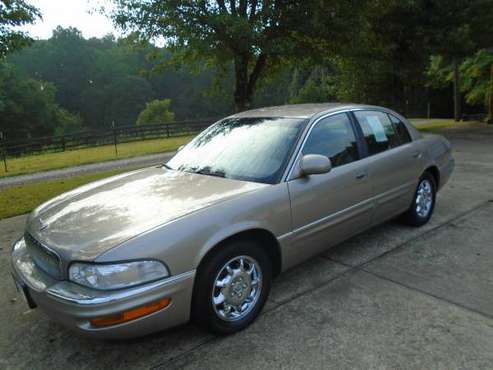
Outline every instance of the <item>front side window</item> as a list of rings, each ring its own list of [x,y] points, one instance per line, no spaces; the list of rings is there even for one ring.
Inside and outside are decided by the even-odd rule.
[[[200,134],[175,155],[166,165],[170,169],[241,180],[273,184],[279,182],[297,140],[306,123],[306,119],[276,117],[268,118],[249,118],[231,118],[223,120],[210,127]]]
[[[368,149],[368,154],[371,155],[376,154],[400,145],[399,138],[387,114],[377,111],[356,111],[354,113],[361,127]]]
[[[403,144],[411,142],[411,137],[407,128],[405,124],[399,119],[393,115],[389,114],[389,117],[392,123],[399,138],[401,144]]]
[[[351,123],[347,114],[343,113],[325,118],[319,121],[312,129],[302,151],[305,154],[317,154],[326,156],[331,160],[333,168],[339,166],[355,161],[359,159],[357,141]]]

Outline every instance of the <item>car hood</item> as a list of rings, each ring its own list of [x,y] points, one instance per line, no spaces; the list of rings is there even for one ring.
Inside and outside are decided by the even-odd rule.
[[[160,167],[156,167],[127,173],[86,185],[57,197],[37,208],[28,219],[26,229],[31,235],[43,244],[69,259],[91,260],[115,246],[142,233],[186,215],[225,200],[267,185],[170,170]]]

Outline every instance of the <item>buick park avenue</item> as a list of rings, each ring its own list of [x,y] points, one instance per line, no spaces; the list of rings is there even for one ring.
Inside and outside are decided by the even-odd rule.
[[[420,226],[428,222],[433,213],[437,193],[449,179],[454,166],[450,143],[441,136],[420,134],[402,115],[381,107],[346,104],[310,104],[263,108],[232,115],[210,126],[180,150],[165,164],[122,174],[83,186],[44,203],[29,215],[23,237],[13,243],[11,261],[14,281],[32,309],[38,307],[55,320],[78,332],[101,338],[127,338],[162,330],[191,320],[216,333],[229,334],[245,328],[255,320],[268,298],[272,280],[285,270],[368,228],[396,217],[412,226]]]

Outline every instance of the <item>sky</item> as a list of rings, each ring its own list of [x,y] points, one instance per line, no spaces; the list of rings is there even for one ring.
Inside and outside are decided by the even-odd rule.
[[[114,28],[110,20],[103,15],[93,12],[89,12],[102,4],[105,4],[105,0],[28,0],[27,2],[35,6],[41,11],[43,19],[36,22],[35,24],[22,27],[22,30],[27,31],[34,39],[46,39],[51,37],[53,29],[60,25],[64,27],[72,26],[78,28],[82,33],[85,38],[96,37],[101,37],[109,33],[119,34]]]

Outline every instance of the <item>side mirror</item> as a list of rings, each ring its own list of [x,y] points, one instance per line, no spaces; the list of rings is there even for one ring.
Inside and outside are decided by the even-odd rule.
[[[302,157],[300,161],[300,166],[301,174],[305,176],[311,175],[328,173],[332,168],[331,162],[329,158],[325,156],[316,154],[307,154]]]

